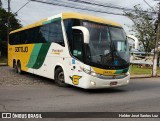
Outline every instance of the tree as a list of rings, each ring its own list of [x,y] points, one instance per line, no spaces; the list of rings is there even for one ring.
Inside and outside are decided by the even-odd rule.
[[[0,9],[2,6],[2,1],[0,0]]]
[[[130,31],[134,32],[135,35],[138,39],[140,43],[140,51],[145,51],[147,53],[151,52],[152,49],[154,49],[156,37],[155,26],[153,20],[152,22],[152,17],[150,13],[148,12],[144,12],[144,10],[139,6],[141,5],[137,5],[135,6],[134,7],[135,11],[133,12],[126,12],[125,15],[127,16],[133,21],[134,25],[132,26],[132,30]],[[150,11],[149,9],[148,11]]]
[[[7,20],[9,16],[10,24],[10,31],[17,29],[21,27],[20,21],[17,19],[16,18],[14,14],[13,13],[9,13],[4,9],[0,7],[0,48],[2,52],[3,53],[1,54],[6,56],[7,52]]]
[[[2,7],[2,3],[1,0],[0,1],[0,9]]]

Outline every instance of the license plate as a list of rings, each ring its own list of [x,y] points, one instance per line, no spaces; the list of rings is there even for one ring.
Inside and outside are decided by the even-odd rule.
[[[110,82],[110,86],[118,85],[117,84],[117,82]]]

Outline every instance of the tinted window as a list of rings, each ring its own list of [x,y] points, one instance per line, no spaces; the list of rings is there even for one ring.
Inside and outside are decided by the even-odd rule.
[[[62,43],[63,41],[63,36],[61,24],[61,21],[58,21],[51,23],[49,27],[49,42],[53,42]]]
[[[48,41],[49,35],[49,24],[46,25],[42,26],[41,25],[39,32],[39,41],[42,43],[44,43]]]
[[[41,37],[40,35],[41,39],[40,40],[44,42],[44,41],[47,42],[53,42],[60,43],[64,43],[62,29],[61,25],[61,21],[56,21],[52,22],[43,26],[40,27],[40,33]]]
[[[9,44],[13,45],[15,40],[15,38],[14,34],[10,34],[9,43]]]
[[[69,44],[70,50],[70,51],[73,55],[73,48],[74,50],[73,45],[73,40],[74,42],[73,37],[73,31],[72,27],[75,26],[80,26],[81,24],[80,20],[76,19],[68,19],[64,21],[66,31]]]
[[[123,29],[122,28],[110,27],[109,26],[112,40],[121,40],[125,41],[126,39],[126,37]]]
[[[82,31],[78,30],[73,30],[73,41],[74,39],[73,44],[73,51],[72,52],[75,57],[80,60],[83,61],[83,36]]]
[[[36,43],[40,43],[53,42],[58,43],[62,45],[64,45],[63,33],[62,30],[61,21],[59,20],[57,20],[42,26],[29,29],[19,32],[11,34],[10,35],[10,39],[9,43],[13,45],[16,44],[25,44]]]

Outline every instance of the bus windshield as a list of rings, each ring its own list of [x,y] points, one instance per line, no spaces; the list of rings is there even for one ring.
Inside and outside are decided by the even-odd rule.
[[[73,56],[79,60],[91,66],[98,67],[106,69],[117,69],[128,68],[129,64],[129,54],[128,43],[126,39],[126,36],[122,28],[94,22],[81,20],[77,19],[68,19],[64,21],[66,31],[69,44],[69,48],[72,55]],[[81,32],[75,31],[74,32],[72,28],[74,26],[82,26],[86,27],[89,31],[90,36],[89,40],[89,44],[85,44],[83,41],[83,37]]]
[[[128,44],[126,38],[126,36],[122,28],[118,27],[110,26],[104,24],[89,22],[84,21],[83,24],[89,31],[90,35],[90,40],[88,45],[88,49],[86,49],[87,53],[88,53],[86,58],[89,63],[93,63],[97,65],[114,67],[123,66],[124,66],[129,63],[129,53]]]

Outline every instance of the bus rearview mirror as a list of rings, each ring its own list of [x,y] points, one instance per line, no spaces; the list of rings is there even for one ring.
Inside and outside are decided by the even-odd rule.
[[[90,34],[89,36],[89,31],[86,27],[80,26],[76,26],[72,27],[72,29],[76,29],[82,31],[83,35],[84,43],[89,44],[89,40]]]

